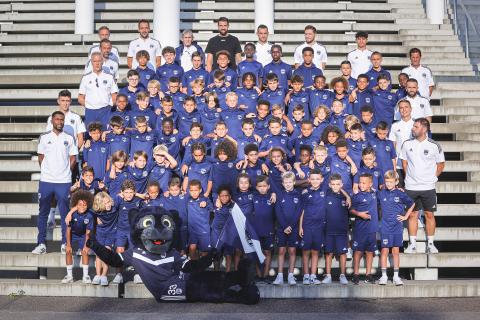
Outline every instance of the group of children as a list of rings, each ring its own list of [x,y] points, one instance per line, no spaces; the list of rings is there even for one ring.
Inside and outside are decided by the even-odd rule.
[[[213,250],[224,257],[226,271],[235,270],[242,255],[241,248],[218,246],[219,235],[234,205],[238,205],[258,234],[266,258],[264,266],[258,268],[258,278],[268,278],[274,248],[278,248],[278,272],[273,284],[282,284],[284,263],[288,252],[288,284],[295,284],[294,271],[297,249],[302,249],[304,284],[330,283],[333,257],[340,261],[340,283],[348,284],[345,274],[347,256],[353,251],[354,270],[353,283],[358,284],[361,257],[365,254],[366,282],[373,283],[372,263],[379,239],[381,246],[382,285],[387,283],[387,257],[391,248],[394,259],[394,283],[399,285],[399,248],[403,246],[402,225],[413,209],[413,202],[397,185],[395,144],[387,139],[397,101],[405,96],[405,90],[391,91],[390,74],[381,68],[381,53],[372,53],[373,72],[352,78],[350,61],[343,61],[340,68],[342,75],[333,79],[328,88],[321,70],[312,65],[313,48],[303,48],[303,64],[293,72],[275,74],[275,64],[283,63],[278,58],[264,67],[254,60],[255,45],[249,42],[245,47],[246,58],[235,71],[229,68],[230,56],[223,50],[216,55],[219,68],[210,73],[204,70],[201,54],[192,54],[193,69],[186,72],[175,62],[175,50],[169,46],[163,49],[164,64],[156,72],[147,68],[148,52],[139,50],[136,57],[140,67],[127,73],[128,85],[121,90],[109,115],[104,121],[88,124],[88,138],[83,151],[83,169],[79,182],[72,186],[72,209],[68,216],[67,247],[67,275],[63,282],[72,282],[72,246],[81,248],[84,282],[107,285],[108,267],[97,258],[96,275],[91,282],[88,273],[88,250],[84,243],[93,234],[105,246],[120,253],[131,245],[128,221],[128,210],[145,206],[159,206],[179,212],[178,238],[174,247],[193,260]],[[321,282],[317,277],[319,255],[323,250],[326,259],[325,276]],[[123,281],[120,269],[114,280],[115,284]],[[406,74],[400,74],[399,81],[404,84]]]

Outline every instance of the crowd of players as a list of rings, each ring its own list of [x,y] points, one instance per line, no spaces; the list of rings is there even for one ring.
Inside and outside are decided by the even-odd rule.
[[[130,246],[129,209],[147,206],[159,206],[180,212],[178,250],[193,259],[212,250],[224,257],[226,271],[234,270],[242,255],[241,248],[218,246],[218,237],[234,203],[239,206],[259,236],[266,259],[265,265],[257,270],[259,279],[267,281],[274,249],[278,249],[278,273],[272,284],[283,284],[284,259],[288,255],[288,284],[295,285],[294,268],[297,249],[301,249],[303,258],[303,284],[331,283],[332,260],[335,255],[340,262],[340,283],[347,284],[345,267],[347,259],[354,259],[353,283],[358,284],[360,261],[365,254],[366,282],[376,283],[370,269],[379,242],[382,274],[378,284],[387,284],[387,258],[391,250],[394,260],[394,283],[399,286],[399,252],[403,245],[403,220],[416,226],[418,210],[425,209],[425,218],[431,221],[436,204],[434,184],[442,169],[437,170],[432,193],[414,192],[433,188],[407,188],[407,192],[397,186],[412,169],[406,166],[418,152],[401,147],[412,138],[421,137],[438,149],[430,153],[436,163],[443,163],[443,154],[439,145],[427,138],[432,115],[429,100],[434,85],[431,72],[420,64],[421,51],[415,47],[408,52],[412,64],[399,74],[399,89],[393,91],[391,74],[382,67],[382,53],[367,50],[368,33],[356,33],[357,46],[340,65],[338,77],[327,80],[323,73],[327,63],[327,50],[316,41],[316,28],[310,25],[305,27],[305,43],[295,49],[295,67],[282,61],[282,46],[268,43],[268,29],[263,24],[257,28],[258,44],[247,43],[242,50],[238,39],[228,34],[228,18],[218,20],[219,35],[210,40],[205,52],[194,42],[191,30],[183,32],[181,47],[161,47],[158,41],[149,37],[149,22],[143,20],[138,23],[140,37],[130,43],[128,54],[127,86],[117,88],[119,53],[110,43],[108,27],[99,28],[100,44],[92,48],[77,99],[85,109],[85,127],[80,117],[69,109],[72,98],[68,90],[60,91],[58,98],[60,109],[49,118],[47,132],[40,137],[38,153],[41,164],[39,238],[34,253],[46,253],[45,234],[51,199],[55,194],[62,219],[62,252],[67,254],[67,275],[62,282],[72,282],[72,256],[77,248],[82,257],[84,283],[107,285],[108,267],[97,257],[95,277],[91,281],[88,272],[88,249],[84,243],[93,234],[104,245],[120,253]],[[66,177],[77,161],[82,164],[78,178],[72,185]],[[429,253],[438,252],[433,243],[434,222],[427,224]],[[326,256],[325,278],[316,278],[320,253]],[[411,235],[407,253],[416,252],[416,228]],[[432,185],[432,177],[418,183]],[[113,281],[123,281],[120,270]],[[55,225],[54,215],[50,214],[49,225]],[[84,150],[80,161],[78,150]]]

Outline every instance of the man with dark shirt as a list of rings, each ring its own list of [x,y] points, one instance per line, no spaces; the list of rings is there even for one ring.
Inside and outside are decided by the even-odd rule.
[[[241,55],[242,49],[239,41],[237,37],[228,34],[229,20],[225,17],[220,17],[217,23],[218,27],[219,34],[209,40],[206,49],[207,56],[206,61],[206,70],[209,72],[218,68],[218,66],[214,58],[219,51],[224,50],[229,51],[231,58],[229,67],[235,70],[237,65],[241,60]]]

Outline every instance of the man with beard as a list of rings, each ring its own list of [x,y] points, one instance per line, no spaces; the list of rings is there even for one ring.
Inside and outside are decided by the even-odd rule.
[[[406,86],[407,95],[404,99],[408,100],[410,102],[412,110],[411,112],[411,116],[413,119],[426,118],[431,124],[433,113],[430,104],[429,100],[420,95],[418,89],[418,83],[416,79],[408,79]],[[396,110],[394,117],[395,120],[401,120],[401,115],[398,109],[398,104]]]
[[[149,37],[150,29],[150,25],[148,20],[140,20],[138,23],[139,38],[136,39],[130,42],[127,55],[127,64],[129,69],[135,69],[138,67],[138,63],[135,58],[137,52],[141,50],[145,50],[149,53],[150,59],[147,65],[149,68],[155,71],[161,64],[161,46],[159,41],[153,38]]]
[[[214,58],[218,52],[225,50],[225,51],[229,52],[231,58],[229,66],[231,69],[236,70],[237,65],[241,60],[241,55],[242,49],[239,41],[237,37],[228,34],[229,22],[228,18],[224,17],[220,17],[217,22],[218,30],[219,34],[215,36],[209,40],[205,52],[207,53],[206,64],[206,70],[210,72],[219,68]]]

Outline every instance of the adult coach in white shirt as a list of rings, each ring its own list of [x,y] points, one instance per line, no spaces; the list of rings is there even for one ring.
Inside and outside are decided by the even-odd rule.
[[[139,38],[136,39],[130,42],[128,49],[127,58],[127,64],[129,69],[135,69],[138,67],[138,63],[135,58],[138,51],[145,50],[149,53],[150,59],[147,65],[149,68],[155,71],[161,64],[161,45],[159,41],[149,36],[150,30],[150,24],[148,20],[143,20],[143,19],[138,22],[138,26]]]
[[[408,227],[410,244],[404,253],[416,253],[416,240],[418,228],[418,211],[423,209],[425,218],[425,226],[427,237],[427,253],[439,253],[434,244],[434,237],[436,225],[434,214],[437,208],[437,199],[435,187],[438,180],[438,176],[442,173],[445,165],[445,159],[443,151],[440,145],[433,140],[428,138],[427,134],[430,130],[430,122],[424,118],[420,118],[415,120],[412,130],[413,138],[405,141],[402,146],[400,156],[405,174],[405,188],[407,193],[415,202],[415,208],[408,220]]]
[[[420,49],[416,48],[412,48],[409,52],[409,55],[411,63],[407,68],[402,69],[402,73],[407,73],[410,79],[416,79],[418,82],[418,90],[421,96],[429,100],[433,92],[434,86],[434,82],[431,70],[427,67],[421,65],[421,60],[422,54]]]
[[[264,66],[272,61],[271,52],[271,48],[272,44],[268,42],[269,31],[267,25],[260,24],[257,28],[257,33],[258,40],[256,44],[255,60],[259,62]]]
[[[88,59],[90,59],[93,52],[100,52],[100,46],[101,41],[105,39],[109,40],[110,36],[110,31],[108,27],[106,26],[101,26],[98,30],[98,34],[100,42],[100,43],[96,44],[95,44],[90,48],[88,56]],[[120,60],[120,57],[118,49],[114,46],[112,46],[109,58],[116,61],[118,64]]]
[[[192,30],[187,29],[182,32],[182,42],[175,50],[175,62],[183,68],[185,73],[193,68],[192,57],[193,53],[198,52],[201,56],[202,61],[205,62],[205,55],[203,50],[198,44],[194,42],[194,38]]]
[[[347,59],[351,64],[352,70],[351,77],[356,79],[360,74],[364,74],[370,70],[372,66],[371,59],[372,51],[367,49],[368,37],[368,33],[363,31],[356,32],[355,38],[357,45],[356,49],[348,53]]]
[[[103,60],[102,69],[105,73],[110,73],[114,78],[116,82],[119,78],[119,65],[118,61],[113,58],[111,54],[112,46],[111,41],[107,39],[103,39],[100,43],[100,52],[102,56]],[[86,74],[92,71],[92,66],[91,59],[86,63],[84,74]]]
[[[314,49],[314,54],[313,63],[319,68],[323,70],[325,69],[327,61],[327,52],[325,47],[316,41],[316,37],[317,31],[315,27],[311,25],[307,25],[304,29],[305,42],[296,48],[294,53],[294,57],[295,69],[303,63],[303,56],[302,51],[306,46],[310,47]]]
[[[432,112],[429,100],[419,95],[418,88],[418,83],[416,79],[408,79],[406,85],[407,96],[404,98],[410,102],[412,109],[411,116],[413,119],[426,118],[430,123],[432,120],[433,112]],[[398,105],[397,103],[396,111],[394,117],[395,120],[400,120],[401,116],[398,109]]]
[[[85,123],[87,127],[91,122],[98,121],[102,123],[106,128],[106,119],[111,106],[112,106],[112,101],[116,101],[116,96],[118,92],[118,88],[111,74],[106,73],[102,70],[103,58],[99,52],[94,52],[91,59],[92,65],[92,72],[84,75],[80,84],[78,99],[79,104],[85,107]]]
[[[399,157],[401,151],[401,147],[406,140],[412,138],[412,130],[414,122],[411,116],[411,112],[412,110],[410,101],[403,99],[398,102],[399,112],[401,116],[400,120],[393,123],[390,129],[389,140],[393,141],[396,149],[396,153]],[[401,160],[397,158],[397,173],[399,174],[400,182],[399,184],[402,188],[404,185],[404,174]]]
[[[51,116],[52,130],[41,135],[39,141],[37,153],[41,172],[38,195],[39,201],[39,213],[37,226],[38,230],[37,245],[31,253],[38,254],[46,254],[46,240],[47,220],[50,210],[50,206],[54,195],[60,209],[62,232],[62,253],[64,250],[66,241],[65,236],[66,229],[65,218],[69,209],[69,205],[71,181],[71,170],[75,166],[78,150],[74,142],[74,138],[67,133],[63,132],[65,116],[62,111],[55,111]]]

